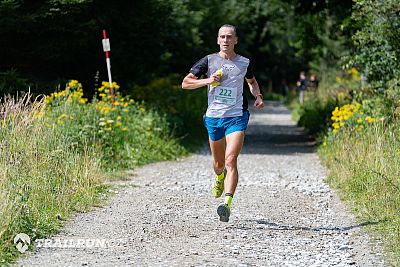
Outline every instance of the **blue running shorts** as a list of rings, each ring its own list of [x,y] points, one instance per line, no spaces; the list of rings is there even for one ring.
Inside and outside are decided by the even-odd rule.
[[[205,116],[203,118],[204,124],[208,132],[209,137],[213,141],[217,141],[229,134],[238,131],[244,131],[247,129],[250,113],[249,115],[249,111],[244,111],[242,116],[235,117],[217,118],[213,118]]]

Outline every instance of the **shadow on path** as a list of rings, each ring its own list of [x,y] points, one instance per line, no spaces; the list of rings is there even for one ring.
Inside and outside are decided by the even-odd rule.
[[[375,225],[384,222],[384,220],[372,221],[368,221],[358,224],[349,226],[339,227],[306,227],[289,225],[279,224],[267,221],[267,220],[262,219],[260,220],[253,220],[258,224],[260,224],[270,226],[269,229],[274,230],[296,230],[313,231],[317,232],[322,231],[346,232],[356,228],[359,228],[370,225]]]
[[[262,229],[265,230],[288,231],[302,231],[319,232],[323,233],[330,232],[347,232],[353,229],[358,228],[364,227],[370,225],[376,225],[385,222],[386,220],[371,221],[367,221],[359,224],[349,226],[341,227],[311,227],[299,226],[291,225],[279,224],[262,219],[257,220],[245,220],[245,222],[254,222],[261,225],[266,225],[267,227]],[[248,230],[252,229],[254,227],[236,226],[235,229]]]

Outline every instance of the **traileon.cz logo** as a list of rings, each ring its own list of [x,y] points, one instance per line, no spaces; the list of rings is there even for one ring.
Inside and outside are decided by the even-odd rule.
[[[23,233],[18,233],[14,238],[14,243],[16,246],[17,250],[23,253],[27,250],[31,242],[30,238],[27,234]]]
[[[32,241],[32,245],[37,248],[85,248],[89,249],[102,248],[111,248],[124,247],[128,244],[132,243],[132,239],[128,238],[121,238],[117,239],[109,238],[73,238],[67,239],[55,238],[53,239],[37,239]],[[18,233],[14,238],[14,243],[18,251],[25,253],[31,243],[31,239],[27,234],[23,233]]]

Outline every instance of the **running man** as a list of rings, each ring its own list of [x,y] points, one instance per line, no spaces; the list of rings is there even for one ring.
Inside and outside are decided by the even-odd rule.
[[[213,166],[216,176],[213,188],[213,194],[217,199],[225,191],[225,199],[223,203],[218,206],[217,211],[221,221],[228,222],[231,211],[231,204],[238,182],[237,160],[243,144],[249,118],[248,104],[243,89],[244,79],[245,79],[255,100],[254,108],[264,108],[264,103],[260,91],[259,86],[253,74],[249,59],[235,53],[234,48],[238,41],[235,27],[227,24],[220,27],[218,32],[217,43],[220,49],[218,53],[208,55],[199,60],[190,70],[189,74],[183,79],[182,86],[183,89],[194,89],[206,86],[208,87],[208,107],[203,121],[208,132],[210,146],[213,157]]]

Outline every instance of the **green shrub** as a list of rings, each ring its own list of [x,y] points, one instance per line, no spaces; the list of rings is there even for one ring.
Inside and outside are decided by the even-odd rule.
[[[398,48],[400,45],[400,23],[399,14],[400,6],[399,1],[395,0],[380,1],[366,0],[357,0],[352,17],[358,29],[353,38],[355,46],[355,51],[348,63],[362,70],[368,81],[367,87],[372,91],[373,95],[372,99],[382,98],[382,101],[378,101],[380,111],[390,116],[396,109],[400,107],[399,96],[400,89],[398,77],[400,76],[400,52]]]
[[[175,131],[175,135],[180,137],[185,136],[197,136],[205,133],[202,126],[202,117],[207,108],[207,91],[206,87],[193,90],[184,90],[181,88],[182,76],[175,74],[168,75],[170,76],[157,79],[145,86],[134,86],[128,91],[130,94],[135,96],[138,101],[142,100],[149,106],[161,111],[167,115],[167,119]]]
[[[173,159],[178,155],[182,155],[186,153],[173,136],[171,127],[165,116],[153,109],[137,103],[133,100],[122,96],[119,91],[119,86],[114,82],[115,100],[113,105],[109,83],[104,82],[98,90],[99,99],[95,98],[91,103],[86,104],[87,100],[83,98],[81,84],[76,81],[71,81],[65,90],[51,95],[47,99],[49,110],[46,115],[53,124],[60,128],[71,141],[71,144],[80,147],[87,143],[91,146],[98,146],[101,151],[101,157],[102,167],[108,170],[114,170],[132,168],[152,161],[159,160]]]
[[[331,117],[331,113],[337,105],[337,101],[333,99],[330,99],[326,101],[313,97],[306,101],[303,106],[299,107],[298,116],[299,116],[298,125],[304,127],[310,134],[315,135],[326,132],[330,124]]]

